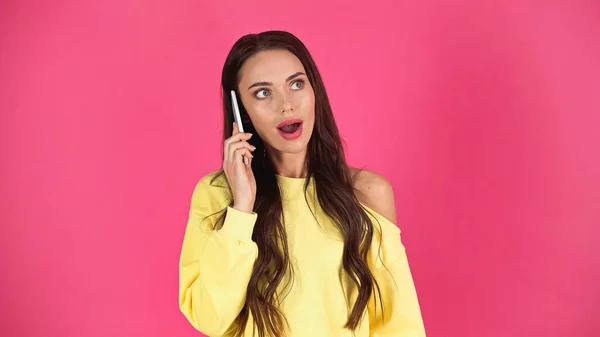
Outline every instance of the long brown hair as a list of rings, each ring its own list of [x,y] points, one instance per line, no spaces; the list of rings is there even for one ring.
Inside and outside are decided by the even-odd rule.
[[[306,165],[308,173],[304,188],[305,199],[310,179],[314,179],[317,199],[322,209],[335,225],[344,241],[343,258],[343,269],[358,291],[355,302],[344,327],[354,331],[357,327],[375,290],[383,311],[379,287],[368,266],[367,255],[374,234],[373,225],[355,195],[350,170],[346,162],[342,140],[339,134],[325,88],[315,63],[304,44],[292,34],[284,31],[268,31],[243,36],[233,46],[226,59],[222,73],[222,92],[224,120],[223,143],[232,133],[233,116],[229,92],[238,88],[238,72],[246,60],[260,51],[282,49],[292,52],[302,63],[315,94],[315,124],[307,150]],[[287,322],[278,305],[280,298],[276,291],[287,272],[291,271],[286,232],[282,220],[282,201],[273,166],[265,152],[265,145],[255,130],[243,105],[239,104],[244,131],[254,133],[253,138],[249,142],[257,148],[251,165],[257,184],[256,200],[253,209],[258,215],[252,236],[258,247],[258,255],[248,284],[245,305],[228,331],[232,336],[242,336],[251,313],[259,337],[272,336],[284,336]],[[222,226],[225,213],[216,222],[216,229]],[[220,169],[213,182],[224,173]]]

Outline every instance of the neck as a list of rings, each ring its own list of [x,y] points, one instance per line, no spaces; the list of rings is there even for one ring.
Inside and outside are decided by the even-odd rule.
[[[267,153],[271,161],[277,175],[284,177],[297,178],[304,178],[309,174],[306,165],[306,157],[307,151],[305,147],[301,152],[294,153],[284,152],[273,149],[268,150]]]

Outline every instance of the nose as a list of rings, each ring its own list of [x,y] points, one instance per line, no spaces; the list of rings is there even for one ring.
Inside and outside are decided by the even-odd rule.
[[[284,94],[282,95],[281,110],[280,108],[281,113],[285,113],[287,109],[287,111],[293,111],[294,109],[294,108],[291,101],[288,96],[288,94]]]

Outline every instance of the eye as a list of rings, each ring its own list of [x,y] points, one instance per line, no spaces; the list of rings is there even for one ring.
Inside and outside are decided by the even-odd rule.
[[[304,86],[304,80],[300,79],[295,81],[292,83],[292,89],[302,89]]]
[[[255,92],[255,96],[259,99],[262,99],[268,97],[266,96],[270,96],[270,92],[266,89],[261,89]]]

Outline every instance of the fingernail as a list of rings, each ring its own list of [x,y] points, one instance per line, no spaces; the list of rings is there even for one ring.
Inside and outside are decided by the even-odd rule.
[[[252,137],[252,133],[249,133],[249,136]]]

